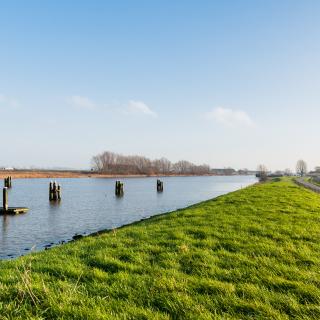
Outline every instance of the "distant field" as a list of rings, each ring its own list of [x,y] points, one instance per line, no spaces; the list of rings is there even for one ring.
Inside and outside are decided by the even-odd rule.
[[[2,179],[8,176],[12,176],[12,178],[70,178],[83,177],[87,177],[92,175],[93,174],[89,172],[73,171],[61,171],[55,170],[57,171],[43,170],[16,170],[12,171],[8,170],[0,170],[0,179]]]
[[[100,235],[87,237],[65,245],[14,260],[0,262],[0,319],[214,319],[320,319],[320,196],[296,185],[289,180],[256,185],[185,209],[156,217]]]

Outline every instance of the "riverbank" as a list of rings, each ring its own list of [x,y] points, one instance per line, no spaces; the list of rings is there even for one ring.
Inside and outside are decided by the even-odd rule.
[[[197,175],[190,175],[164,174],[166,175],[161,174],[155,175],[157,174],[152,174],[148,175],[144,174],[110,174],[100,173],[89,171],[72,171],[50,170],[0,170],[0,179],[10,176],[14,179],[22,179],[43,178],[47,178],[51,179],[60,178],[124,178],[147,177],[168,177],[173,176],[171,177],[182,176],[199,176]],[[215,176],[213,175],[200,175],[203,176]]]
[[[185,209],[152,218],[115,230],[94,236],[90,236],[65,245],[10,261],[0,261],[0,318],[101,319],[192,319],[240,319],[249,318],[284,319],[293,318],[320,319],[320,237],[319,233],[320,215],[320,195],[296,185],[290,180],[255,185]]]
[[[12,176],[13,179],[24,179],[49,178],[53,179],[58,178],[105,178],[128,177],[145,177],[148,175],[114,175],[94,172],[88,171],[72,171],[50,170],[34,170],[36,171],[28,170],[12,170],[14,171],[6,170],[2,170],[0,173],[0,180],[8,176]]]

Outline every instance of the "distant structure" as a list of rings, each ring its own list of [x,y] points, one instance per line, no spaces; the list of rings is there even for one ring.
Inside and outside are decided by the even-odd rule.
[[[318,167],[315,167],[314,171],[310,171],[308,174],[308,176],[319,177],[320,177],[320,166],[316,166]]]
[[[212,168],[214,169],[211,169],[210,173],[216,175],[236,175],[237,173],[237,171],[235,169],[231,168],[225,168],[221,169],[217,168]]]
[[[14,168],[12,167],[0,167],[0,170],[5,171],[14,171]]]

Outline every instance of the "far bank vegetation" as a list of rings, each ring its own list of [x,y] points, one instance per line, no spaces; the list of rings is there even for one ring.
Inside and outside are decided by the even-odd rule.
[[[210,174],[210,166],[206,164],[200,165],[196,165],[188,161],[183,160],[173,163],[167,159],[163,158],[152,160],[146,157],[137,155],[123,155],[108,151],[107,151],[93,157],[92,160],[93,169],[98,172],[110,174],[144,174],[148,175],[157,174],[170,175],[168,174],[189,175],[205,175]]]

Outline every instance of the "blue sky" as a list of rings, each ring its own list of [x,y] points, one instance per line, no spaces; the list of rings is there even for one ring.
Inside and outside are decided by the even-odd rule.
[[[92,156],[104,150],[109,150],[125,154],[141,154],[153,158],[164,156],[173,161],[185,159],[198,163],[208,163],[213,167],[255,168],[261,162],[271,169],[293,168],[300,157],[306,160],[310,168],[320,164],[320,151],[318,144],[320,117],[320,2],[306,0],[258,1],[146,1],[14,1],[0,1],[0,132],[2,137],[0,157],[0,166],[27,166],[88,168]]]

